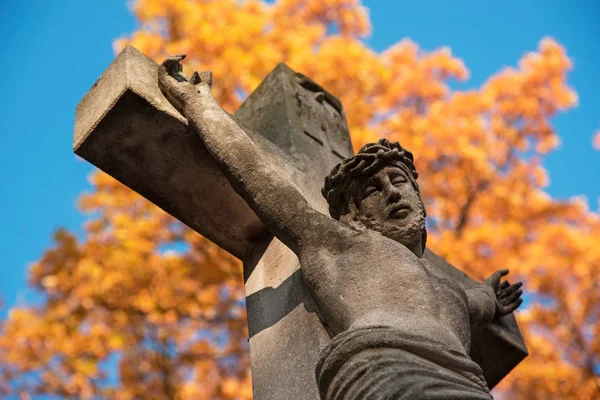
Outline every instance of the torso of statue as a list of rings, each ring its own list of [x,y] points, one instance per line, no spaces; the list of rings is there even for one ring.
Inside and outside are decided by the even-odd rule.
[[[463,289],[446,274],[424,259],[418,257],[403,245],[372,230],[366,230],[354,235],[347,235],[335,246],[307,247],[300,252],[300,261],[306,271],[313,271],[303,275],[309,282],[323,318],[335,334],[354,328],[384,325],[410,333],[424,334],[468,353],[471,337],[467,296]],[[333,285],[320,285],[320,282],[331,282],[331,276],[335,276]],[[320,278],[321,273],[329,275],[327,279]]]

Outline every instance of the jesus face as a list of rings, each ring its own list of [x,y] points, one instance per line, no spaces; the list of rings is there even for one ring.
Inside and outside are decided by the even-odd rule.
[[[369,228],[378,231],[384,235],[399,242],[412,249],[420,247],[425,229],[425,214],[419,194],[402,169],[394,166],[386,166],[373,175],[364,182],[358,215],[358,219]]]

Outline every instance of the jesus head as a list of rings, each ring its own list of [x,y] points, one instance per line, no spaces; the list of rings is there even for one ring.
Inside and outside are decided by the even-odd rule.
[[[404,245],[421,257],[426,245],[425,210],[416,180],[418,176],[413,163],[413,155],[397,142],[390,142],[386,139],[382,139],[377,142],[363,146],[355,156],[345,159],[333,169],[327,177],[322,192],[328,202],[330,214],[334,218],[344,222],[356,221],[368,228],[376,231]]]

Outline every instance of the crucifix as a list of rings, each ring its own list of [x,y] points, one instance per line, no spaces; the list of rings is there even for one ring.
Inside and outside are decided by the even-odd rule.
[[[302,276],[298,256],[270,231],[242,197],[235,191],[200,138],[193,131],[188,122],[163,95],[158,84],[158,65],[129,45],[111,64],[77,106],[74,134],[74,152],[157,205],[190,227],[242,260],[247,301],[250,353],[254,398],[259,399],[319,399],[315,372],[321,351],[330,342],[332,333],[319,312],[315,300]],[[308,77],[293,71],[284,64],[279,64],[264,80],[235,113],[236,120],[267,162],[318,212],[328,215],[328,205],[321,193],[324,178],[334,166],[353,154],[344,112],[340,101]],[[493,387],[528,354],[514,318],[510,313],[472,334],[469,355],[481,368],[488,386]],[[423,256],[465,290],[481,285],[427,249]]]

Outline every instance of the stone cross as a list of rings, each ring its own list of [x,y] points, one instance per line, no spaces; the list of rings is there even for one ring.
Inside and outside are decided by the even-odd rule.
[[[77,106],[74,134],[74,152],[174,216],[190,227],[242,260],[246,292],[253,391],[255,399],[319,399],[314,372],[319,352],[331,339],[317,316],[314,303],[303,282],[297,257],[268,231],[242,198],[234,191],[196,134],[188,128],[186,119],[179,114],[162,95],[157,82],[157,64],[132,47],[127,47],[112,63]],[[306,76],[296,73],[284,64],[279,64],[235,113],[248,135],[263,152],[265,158],[302,193],[315,209],[328,214],[326,201],[320,193],[324,178],[331,168],[344,158],[353,154],[344,112],[340,101]],[[490,389],[528,354],[513,315],[508,315],[473,336],[470,356],[479,363]],[[463,287],[474,287],[476,282],[428,250],[424,256],[452,276]]]

